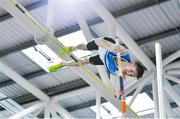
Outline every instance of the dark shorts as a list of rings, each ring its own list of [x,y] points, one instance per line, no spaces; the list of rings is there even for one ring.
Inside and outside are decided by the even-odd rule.
[[[93,56],[89,58],[90,63],[94,65],[104,65],[104,64],[100,58],[99,55],[95,55],[97,56]],[[87,49],[90,51],[94,50],[98,50],[98,46],[99,47],[95,42],[94,40],[92,41],[90,41],[87,45]],[[112,38],[104,37],[103,39],[111,42],[115,44],[115,42]]]

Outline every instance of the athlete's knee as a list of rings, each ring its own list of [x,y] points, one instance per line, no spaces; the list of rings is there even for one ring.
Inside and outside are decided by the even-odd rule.
[[[89,58],[84,58],[86,59],[81,60],[81,62],[83,65],[88,64],[90,63]]]
[[[78,45],[80,46],[79,47],[83,50],[87,50],[87,45],[83,43]]]

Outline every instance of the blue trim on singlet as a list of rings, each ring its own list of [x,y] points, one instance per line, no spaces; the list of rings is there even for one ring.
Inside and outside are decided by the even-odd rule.
[[[105,65],[109,73],[115,75],[116,71],[118,71],[118,66],[115,60],[115,59],[117,56],[117,54],[109,51],[108,50],[105,54],[104,58],[105,60]],[[124,61],[131,62],[131,59],[128,53],[124,54],[121,55],[121,60]]]

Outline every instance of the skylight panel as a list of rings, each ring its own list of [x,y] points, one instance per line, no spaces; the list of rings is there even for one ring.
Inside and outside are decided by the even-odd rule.
[[[131,107],[136,113],[139,113],[137,114],[141,116],[144,115],[149,114],[154,112],[154,104],[151,98],[145,93],[140,93],[142,94],[138,94],[138,95],[134,101]],[[128,105],[128,101],[129,103],[132,97],[131,95],[130,97],[127,97],[126,99]]]
[[[146,93],[142,93],[138,95],[134,101],[131,107],[131,109],[132,109],[140,116],[142,116],[148,114],[154,113],[154,104],[153,102]],[[110,102],[106,102],[106,103],[101,104],[100,111],[100,115],[103,119],[112,118],[120,119],[120,118],[122,114],[122,113],[117,110],[118,109],[114,107]],[[126,98],[127,105],[129,103],[132,98],[132,96],[130,96]],[[90,107],[95,113],[96,111],[96,106],[92,106]]]
[[[45,45],[39,45],[23,50],[22,52],[24,53],[31,59],[35,62],[42,68],[46,71],[49,72],[47,68],[51,65],[56,64],[62,61],[63,60],[59,57],[50,49]],[[77,31],[79,32],[72,33],[62,37],[58,38],[58,39],[63,45],[68,46],[75,46],[82,43],[86,44],[87,43],[85,38],[82,32],[83,31]],[[85,56],[87,56],[91,54],[91,52],[87,51],[82,51],[78,50],[78,51],[73,52],[74,54],[77,58],[81,58]]]
[[[62,61],[54,52],[45,45],[39,45],[23,50],[22,52],[26,55],[36,63],[47,72],[49,72],[47,68],[49,66],[57,63]]]
[[[58,38],[58,39],[61,43],[67,47],[68,46],[75,46],[82,43],[86,44],[87,42],[82,32],[83,31],[78,31],[73,33],[72,33]],[[86,56],[91,54],[91,52],[87,51],[82,51],[78,50],[78,51],[73,52],[76,57],[79,58]]]

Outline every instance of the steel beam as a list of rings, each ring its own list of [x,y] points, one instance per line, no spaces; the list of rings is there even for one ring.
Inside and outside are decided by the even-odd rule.
[[[46,119],[50,119],[50,111],[47,107],[44,111],[44,118]]]
[[[29,11],[34,10],[43,6],[47,5],[48,1],[49,0],[40,0],[24,7]],[[13,17],[12,16],[12,15],[8,13],[1,15],[0,18],[0,22],[3,22]]]
[[[137,44],[140,45],[141,45],[154,41],[165,38],[165,37],[169,37],[177,34],[177,32],[173,29],[169,29],[171,30],[164,31],[160,33],[148,36],[149,37],[145,37],[140,39],[136,39]],[[30,40],[21,44],[20,44],[8,49],[0,50],[0,57],[2,57],[11,53],[17,52],[30,47],[37,45],[37,44],[33,39],[31,40]],[[63,36],[67,34],[68,34],[68,33],[64,33],[64,30],[61,31],[57,31],[53,34],[57,37]],[[93,36],[93,37],[97,38],[97,34],[96,34],[90,29]],[[70,33],[75,32],[78,30],[76,30],[69,32]],[[180,31],[180,27],[178,27],[179,29]],[[69,31],[67,30],[65,30],[67,32]],[[74,26],[69,27],[71,28]]]
[[[164,69],[166,71],[172,69],[176,69],[180,67],[180,61],[176,61],[176,62],[171,63],[165,66]]]
[[[46,105],[47,102],[40,102],[36,104],[35,104],[32,106],[31,106],[24,110],[20,112],[19,112],[12,116],[7,119],[16,119],[24,116],[42,107]]]
[[[80,104],[78,104],[73,106],[67,107],[65,108],[70,112],[75,111],[80,109],[87,108],[91,106],[95,106],[96,104],[96,99],[91,100]],[[101,103],[104,103],[108,101],[104,98],[102,97],[101,97]]]
[[[101,119],[100,113],[101,101],[101,97],[97,91],[96,96],[96,119]]]
[[[72,116],[67,110],[63,108],[58,104],[53,104],[51,105],[54,110],[55,108],[55,112],[56,110],[59,114],[63,114],[61,115],[65,118],[76,118]]]
[[[169,70],[168,69],[167,74],[173,75],[177,75],[175,76],[180,75],[180,70],[178,68],[177,70],[175,69],[173,70]]]
[[[84,108],[89,108],[91,106],[95,106],[96,104],[96,100],[95,99],[79,104],[67,107],[66,106],[66,110],[68,110],[70,112],[76,111]],[[179,106],[175,103],[170,103],[172,109],[173,108],[177,108]],[[101,103],[103,103],[107,102],[107,100],[103,98],[101,98]]]
[[[167,80],[164,80],[164,84],[165,88],[164,89],[167,93],[175,102],[179,107],[180,105],[180,100],[179,102],[180,97],[178,93],[176,93],[178,92],[174,90],[174,89]]]
[[[163,76],[168,79],[177,83],[180,84],[180,79],[174,76],[168,74],[164,74]]]
[[[0,62],[0,71],[6,75],[11,78],[22,87],[24,88],[35,96],[39,99],[43,101],[48,101],[46,102],[50,101],[50,97],[47,95],[42,91],[27,81],[25,80],[27,79],[25,79],[17,73],[4,64]],[[25,111],[26,109],[23,111],[18,113],[11,117],[9,118],[11,119],[16,118],[20,116],[22,116],[30,112],[30,111],[28,111],[32,109],[34,108],[28,108],[30,109],[29,110],[27,109],[27,111]],[[62,111],[61,112],[65,115],[66,115],[66,113],[70,115],[66,110],[65,112],[65,109],[59,105],[58,107],[61,108]],[[66,116],[67,118],[68,116],[68,115]]]
[[[161,39],[171,36],[178,34],[176,30],[174,29],[175,28],[171,29],[164,31],[160,32],[162,33],[155,34],[151,36],[148,36],[143,38],[137,39],[137,43],[140,45],[141,45],[151,42],[158,40],[156,39]],[[180,30],[180,26],[178,26],[177,29]]]
[[[166,98],[164,100],[165,102],[164,106],[165,105],[166,114],[166,118],[173,118],[177,117],[177,116],[174,111],[175,110],[172,110],[169,100]],[[165,95],[167,98],[168,94],[166,92]]]
[[[82,90],[82,89],[90,87],[87,85],[89,84],[83,83],[86,81],[82,80],[77,81],[79,80],[75,81],[74,81],[70,83],[70,82],[66,84],[61,84],[58,86],[42,90],[44,92],[49,96],[51,97],[54,96],[52,99],[52,100],[56,102],[58,100],[63,99],[68,97],[64,94],[67,94],[73,96],[73,95],[78,93],[76,93],[77,91],[80,92],[77,90]],[[20,96],[12,99],[17,102],[17,103],[22,105],[25,104],[35,101],[39,100],[34,96],[32,94],[28,94],[26,95]],[[140,93],[147,92],[148,92],[152,91],[152,87],[151,85],[148,85],[144,86]],[[133,91],[126,96],[130,96],[133,95],[134,91]],[[75,85],[75,82],[79,82],[77,83]],[[1,108],[0,108],[1,111],[3,109]],[[58,95],[60,96],[55,96],[57,95]],[[64,86],[65,85],[67,86]],[[76,85],[78,86],[75,86]]]
[[[101,96],[105,97],[108,101],[112,103],[112,105],[114,105],[117,109],[121,111],[121,104],[119,102],[121,101],[119,100],[111,93],[110,92],[107,87],[105,89],[105,86],[102,86],[103,84],[98,83],[98,79],[100,82],[100,79],[93,74],[91,74],[95,76],[92,76],[96,78],[96,80],[95,80],[90,77],[89,76],[89,75],[85,73],[85,71],[80,68],[76,67],[74,67],[70,69],[70,70],[82,78],[91,86],[98,91],[101,95]],[[130,108],[127,108],[127,112],[129,117],[131,118],[132,117],[137,117],[139,116],[134,113],[133,112]]]
[[[66,93],[69,95],[73,96],[77,91],[80,92],[77,90],[83,90],[81,89],[87,88],[89,87],[87,83],[84,80],[78,79],[77,80],[70,82],[58,85],[58,86],[53,87],[46,89],[41,90],[47,94],[47,95],[51,97],[54,96],[52,100],[56,102],[58,100],[62,99],[67,98]],[[35,101],[39,100],[34,96],[32,94],[28,94],[26,95],[25,95],[14,98],[12,99],[14,100],[18,103],[22,105],[25,104]],[[150,85],[148,85],[142,88],[144,89],[141,90],[141,94],[143,92],[147,92],[152,90],[152,86]],[[132,91],[132,92],[127,95],[129,96],[133,95],[134,91]],[[61,96],[56,96],[56,95],[60,95]],[[3,109],[1,108],[0,108],[1,111]],[[87,89],[86,90],[87,92]]]
[[[150,72],[146,72],[148,73],[143,77],[143,81],[139,83],[139,84],[135,92],[134,93],[132,98],[128,105],[131,106],[133,103],[138,94],[139,94],[147,82],[151,79],[154,74],[155,73]]]
[[[18,84],[25,89],[30,92],[38,98],[44,101],[47,101],[51,99],[44,93],[39,89],[30,83],[24,78],[20,75],[14,71],[6,65],[1,62],[0,63],[0,68],[1,66],[0,71],[1,72],[11,78]]]
[[[71,97],[79,95],[90,92],[94,91],[93,88],[89,87],[91,86],[86,86],[88,87],[85,87],[78,89],[70,91],[69,91],[66,93],[61,94],[54,96],[51,98],[51,102],[56,103],[61,100]]]
[[[180,50],[178,50],[172,54],[164,59],[163,62],[163,66],[165,66],[176,59],[180,57]]]
[[[43,70],[39,70],[37,71],[23,75],[22,77],[23,77],[28,80],[30,80],[36,77],[41,76],[46,74],[48,73]],[[0,83],[0,88],[1,88],[12,85],[12,84],[16,84],[15,83],[12,79],[9,79]]]
[[[156,76],[154,76],[154,78],[152,80],[152,90],[153,96],[154,110],[154,116],[155,118],[159,118],[159,116],[158,109],[159,111],[158,107],[159,103],[158,105],[158,98],[157,87],[157,83]]]
[[[57,98],[57,100],[66,98],[71,95],[72,97],[74,93],[75,90],[76,95],[78,90],[82,90],[83,89],[84,91],[84,88],[89,88],[87,87],[91,88],[89,86],[81,85],[81,82],[78,81],[80,85],[76,87],[78,88],[74,89],[71,90],[69,88],[67,92],[66,90],[67,90],[66,88],[65,91],[61,92],[61,90],[60,90],[58,94],[58,90],[61,89],[65,88],[63,86],[64,84],[58,85],[60,86],[53,87],[49,90],[50,89],[45,89],[42,91],[47,93],[46,94],[50,96],[49,94],[50,94],[55,97],[57,97],[55,98],[51,98],[56,102],[56,98]],[[14,98],[13,100],[14,100],[18,103],[22,105],[25,104],[31,103],[31,102],[39,100],[36,97],[31,94],[28,94],[26,95]],[[89,101],[88,101],[80,104],[69,107],[66,107],[67,110],[71,112],[72,111],[79,110],[77,109],[87,108],[91,106],[94,106],[96,104],[96,100],[94,99]],[[149,94],[152,90],[152,85],[148,85],[144,86],[140,93],[141,93],[145,92]],[[176,103],[171,103],[171,107],[174,108],[178,107]],[[71,87],[71,86],[74,81],[73,82],[66,84],[65,83],[66,87]],[[103,103],[107,102],[102,96],[101,101]],[[133,91],[126,96],[129,96],[133,95],[133,94],[135,90]],[[56,93],[57,94],[53,94],[53,89]],[[0,111],[1,111],[4,109],[0,107]],[[82,81],[84,82],[83,79]],[[83,88],[80,87],[85,87]],[[55,95],[60,95],[58,96]],[[151,94],[152,96],[152,93]],[[66,95],[67,93],[67,96]]]
[[[85,81],[81,79],[77,79],[77,80],[70,82],[64,83],[57,86],[56,86],[46,89],[41,90],[47,94],[47,95],[51,97],[54,96],[62,94],[72,92],[70,91],[81,90],[81,89],[89,86]],[[14,98],[13,99],[13,100],[22,105],[23,104],[24,104],[38,100],[37,98],[30,94],[26,94],[28,95],[21,96]],[[55,102],[57,97],[54,100]],[[65,95],[64,97],[66,97]]]
[[[36,45],[35,41],[34,40],[30,40],[28,41],[27,41],[18,45],[12,47],[7,49],[1,50],[0,51],[0,57],[2,57],[8,54],[14,52],[12,53],[17,52],[24,49],[29,48]],[[33,38],[32,37],[32,39],[33,39]]]
[[[158,106],[159,112],[159,118],[166,118],[165,106],[164,105],[165,102],[164,99],[165,101],[164,96],[164,81],[162,76],[163,74],[162,58],[162,54],[161,47],[160,43],[155,43],[156,60],[156,69],[157,81],[158,89],[157,87],[158,94],[158,98],[159,106],[158,104],[159,108]]]

